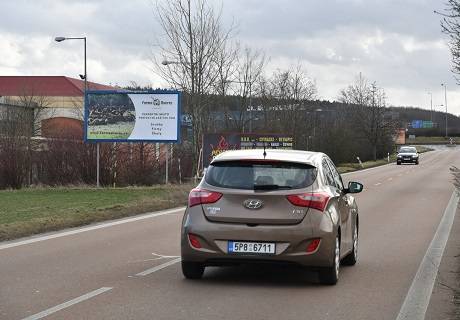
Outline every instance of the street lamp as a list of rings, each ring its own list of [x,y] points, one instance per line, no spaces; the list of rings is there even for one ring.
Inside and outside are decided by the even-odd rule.
[[[430,99],[430,110],[431,110],[430,114],[431,122],[433,122],[433,112],[432,97],[432,93],[430,92],[426,93],[429,94],[431,98]]]
[[[87,68],[86,49],[86,37],[55,37],[55,41],[57,42],[61,42],[67,40],[84,40],[84,85],[85,95],[86,97],[87,83]]]
[[[58,42],[62,42],[66,40],[83,40],[84,42],[84,76],[83,74],[84,82],[84,92],[83,103],[85,103],[86,96],[86,92],[88,88],[87,83],[87,66],[86,41],[86,37],[65,37],[59,36],[61,37],[55,37],[55,41]],[[97,187],[101,186],[100,185],[100,160],[99,143],[96,144],[97,150]],[[79,78],[82,78],[81,74]]]
[[[165,143],[165,184],[168,184],[169,182],[169,144],[167,143]],[[165,66],[175,64],[179,65],[184,64],[179,61],[164,60],[160,63]]]
[[[440,85],[444,87],[445,99],[445,131],[445,136],[447,139],[448,135],[448,125],[447,102],[447,94],[446,96],[447,85],[443,83]]]
[[[329,110],[324,110],[320,108],[318,108],[311,111],[307,111],[306,114],[314,113],[313,124],[313,135],[307,137],[307,150],[309,150],[309,140],[311,139],[313,140],[312,147],[315,147],[316,143],[316,132],[317,114],[319,112],[327,111]]]

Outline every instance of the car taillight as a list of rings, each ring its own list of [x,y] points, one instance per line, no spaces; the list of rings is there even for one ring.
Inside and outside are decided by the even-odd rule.
[[[192,207],[199,204],[205,204],[217,202],[222,196],[222,194],[220,193],[197,188],[192,190],[191,191],[189,195],[188,202],[188,203],[190,207]]]
[[[329,199],[329,195],[325,193],[306,193],[302,194],[288,195],[287,198],[290,202],[292,204],[296,206],[314,208],[323,211],[325,208]]]
[[[200,249],[202,247],[200,241],[199,243],[198,237],[193,234],[188,234],[188,237],[191,245],[195,248]]]
[[[307,247],[307,253],[310,253],[316,251],[321,241],[321,239],[320,238],[316,238],[312,240]]]

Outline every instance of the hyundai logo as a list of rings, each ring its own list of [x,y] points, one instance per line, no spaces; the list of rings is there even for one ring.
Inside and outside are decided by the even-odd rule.
[[[248,199],[243,202],[244,207],[245,207],[249,209],[260,209],[263,205],[263,201],[256,199]]]

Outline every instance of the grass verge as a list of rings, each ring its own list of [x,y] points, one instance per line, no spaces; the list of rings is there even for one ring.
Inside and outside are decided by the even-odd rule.
[[[80,226],[95,222],[130,216],[137,214],[186,205],[188,193],[193,185],[169,185],[167,186],[104,189],[86,188],[44,188],[0,191],[0,241],[7,240],[60,229]]]
[[[429,137],[421,136],[417,136],[413,139],[406,138],[406,144],[410,145],[411,144],[445,144],[449,143],[449,138],[443,137]],[[459,140],[458,138],[454,137],[452,138],[455,140]]]

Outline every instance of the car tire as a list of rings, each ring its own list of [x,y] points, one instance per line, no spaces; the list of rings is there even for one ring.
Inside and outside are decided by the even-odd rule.
[[[417,161],[416,160],[415,165],[418,165],[420,163]]]
[[[182,268],[182,272],[185,278],[190,279],[201,279],[203,275],[205,268],[203,264],[195,262],[186,261],[182,261],[181,264]]]
[[[340,242],[339,235],[337,235],[335,241],[335,246],[333,256],[334,254],[333,261],[333,265],[329,267],[325,267],[320,270],[319,273],[319,279],[321,284],[330,285],[335,285],[337,282],[339,278],[340,262]]]
[[[397,165],[401,165],[401,161],[400,163],[398,160]]]
[[[342,264],[345,265],[351,266],[355,265],[358,259],[358,253],[359,241],[358,231],[359,229],[355,223],[352,239],[353,246],[352,247],[352,251],[342,260]]]

